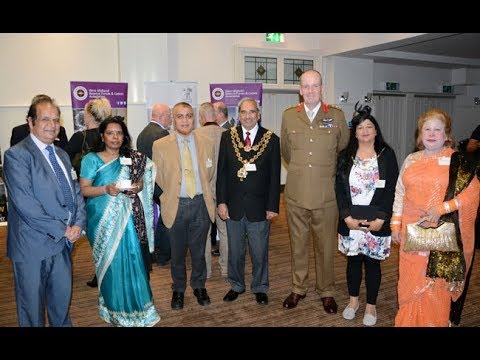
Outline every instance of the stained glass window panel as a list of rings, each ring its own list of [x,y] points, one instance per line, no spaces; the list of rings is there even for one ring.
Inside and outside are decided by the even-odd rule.
[[[247,56],[244,58],[245,68],[245,82],[250,82],[270,84],[277,84],[277,58],[265,57]]]
[[[313,69],[313,60],[295,59],[290,59],[284,58],[284,84],[299,84],[300,82],[299,78],[306,70]]]

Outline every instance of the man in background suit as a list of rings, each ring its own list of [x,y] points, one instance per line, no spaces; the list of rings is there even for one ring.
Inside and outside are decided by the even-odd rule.
[[[235,120],[232,117],[229,121],[228,116],[228,108],[224,102],[217,102],[213,104],[215,111],[215,120],[220,127],[228,130],[229,129],[236,126]],[[217,241],[216,237],[217,233],[216,220],[212,225],[211,233],[213,236],[211,242],[213,251],[210,253],[215,256],[221,256],[220,246],[217,246]],[[221,234],[218,235],[220,244],[222,241]],[[220,259],[220,262],[224,263],[225,262]],[[227,249],[228,252],[228,246]]]
[[[170,241],[171,251],[171,274],[173,282],[172,287],[173,291],[171,305],[172,309],[177,310],[182,309],[184,305],[184,294],[186,287],[186,251],[190,249],[192,269],[190,279],[190,283],[199,304],[203,306],[210,304],[210,299],[205,288],[206,276],[205,249],[208,230],[215,217],[215,205],[210,184],[215,172],[214,164],[215,154],[215,149],[213,141],[206,137],[192,131],[194,126],[194,115],[192,106],[184,101],[175,105],[173,109],[173,119],[175,127],[175,132],[166,137],[155,141],[153,146],[152,159],[157,167],[156,182],[163,191],[160,197],[161,207],[161,216],[166,227]]]
[[[236,122],[232,117],[229,121],[228,116],[228,109],[225,103],[223,102],[217,102],[213,104],[215,111],[216,121],[218,125],[228,130],[229,129],[236,126]]]
[[[27,118],[27,123],[14,127],[12,130],[10,142],[10,146],[13,146],[25,138],[30,134],[30,128],[28,122],[28,116]],[[65,129],[63,126],[60,126],[60,130],[58,136],[54,141],[54,145],[58,146],[64,149],[68,142]],[[49,98],[49,96],[44,94],[39,94],[32,99],[32,103],[33,103],[43,98]]]
[[[154,141],[161,138],[170,135],[168,130],[171,124],[171,112],[170,108],[166,105],[161,103],[156,103],[152,108],[151,119],[150,123],[141,131],[137,139],[136,143],[138,151],[144,154],[149,158],[152,159],[152,148]]]
[[[270,227],[271,220],[278,215],[280,194],[280,170],[281,166],[279,137],[272,132],[258,125],[260,118],[260,112],[254,99],[250,98],[245,98],[240,101],[238,108],[239,112],[240,126],[235,127],[222,134],[220,146],[217,174],[217,193],[218,213],[221,218],[226,221],[228,237],[229,256],[228,261],[228,279],[231,285],[231,289],[222,300],[229,302],[236,300],[239,294],[245,292],[245,261],[247,237],[249,246],[252,265],[252,277],[251,288],[256,297],[257,303],[263,305],[268,304],[267,292],[269,287],[268,268],[268,250]]]
[[[199,122],[201,127],[194,130],[194,131],[207,137],[214,141],[215,147],[215,158],[214,163],[215,173],[210,183],[216,205],[216,187],[218,155],[222,133],[226,131],[226,129],[219,126],[215,120],[215,111],[213,105],[209,102],[205,102],[200,105],[199,112]],[[220,240],[219,253],[220,257],[218,263],[221,274],[223,277],[227,277],[228,255],[227,231],[225,221],[219,218],[215,205],[215,222]],[[207,278],[211,278],[212,268],[212,256],[210,235],[214,224],[211,224],[207,239],[205,255],[207,271]]]
[[[72,267],[71,254],[73,243],[79,239],[86,224],[86,217],[83,198],[76,178],[71,178],[74,173],[68,154],[60,148],[52,145],[60,130],[60,110],[52,98],[43,98],[32,103],[28,113],[28,123],[31,133],[25,139],[5,152],[4,176],[9,196],[9,211],[7,241],[7,256],[11,259],[13,266],[17,312],[19,326],[45,326],[45,309],[46,307],[49,325],[57,327],[72,325],[69,315],[69,308],[72,290]],[[48,147],[57,161],[49,161]],[[59,180],[62,175],[65,186],[63,191]],[[57,168],[58,177],[53,169]]]
[[[154,141],[169,135],[169,130],[171,123],[171,109],[166,105],[161,103],[157,103],[152,107],[151,122],[142,130],[137,139],[136,145],[138,150],[152,160],[152,149]],[[153,257],[153,262],[156,262],[158,265],[163,266],[167,265],[171,257],[171,251],[168,237],[165,226],[160,215],[155,228],[155,251]],[[160,203],[159,198],[161,194],[161,188],[155,183],[154,196],[154,207],[157,206],[160,210]]]

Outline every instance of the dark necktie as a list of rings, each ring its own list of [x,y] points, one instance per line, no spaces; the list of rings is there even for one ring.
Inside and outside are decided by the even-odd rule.
[[[246,146],[251,147],[251,140],[249,134],[250,136],[250,132],[246,132],[245,145]]]
[[[54,151],[53,146],[49,144],[46,148],[49,153],[49,159],[61,188],[64,195],[66,204],[70,212],[73,213],[74,203],[71,189],[69,184],[62,169],[57,161]]]

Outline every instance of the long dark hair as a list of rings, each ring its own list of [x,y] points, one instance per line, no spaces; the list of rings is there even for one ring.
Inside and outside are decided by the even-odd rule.
[[[130,153],[132,148],[131,145],[131,137],[129,133],[126,125],[123,120],[125,119],[120,116],[110,116],[101,122],[98,129],[100,134],[103,135],[105,132],[108,125],[112,123],[118,124],[121,126],[123,134],[123,140],[122,145],[120,149],[120,156],[130,157]],[[94,151],[96,152],[100,152],[105,150],[105,145],[104,141],[99,141],[96,145]]]
[[[345,170],[355,157],[359,146],[357,137],[356,136],[356,130],[358,126],[366,120],[370,120],[374,126],[377,134],[376,134],[374,142],[374,150],[378,156],[384,148],[391,148],[384,139],[378,123],[371,113],[371,109],[368,105],[358,106],[359,102],[355,103],[355,112],[351,122],[350,137],[347,147],[339,154],[339,169]]]

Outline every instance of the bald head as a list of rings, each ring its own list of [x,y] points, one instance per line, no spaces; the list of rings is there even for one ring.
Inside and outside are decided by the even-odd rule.
[[[225,103],[223,102],[217,102],[213,104],[213,106],[215,110],[215,119],[216,121],[220,126],[225,123],[228,119],[228,109]]]
[[[162,103],[156,103],[152,108],[151,121],[154,121],[160,124],[165,128],[169,128],[171,123],[171,112],[170,108],[166,105]]]

